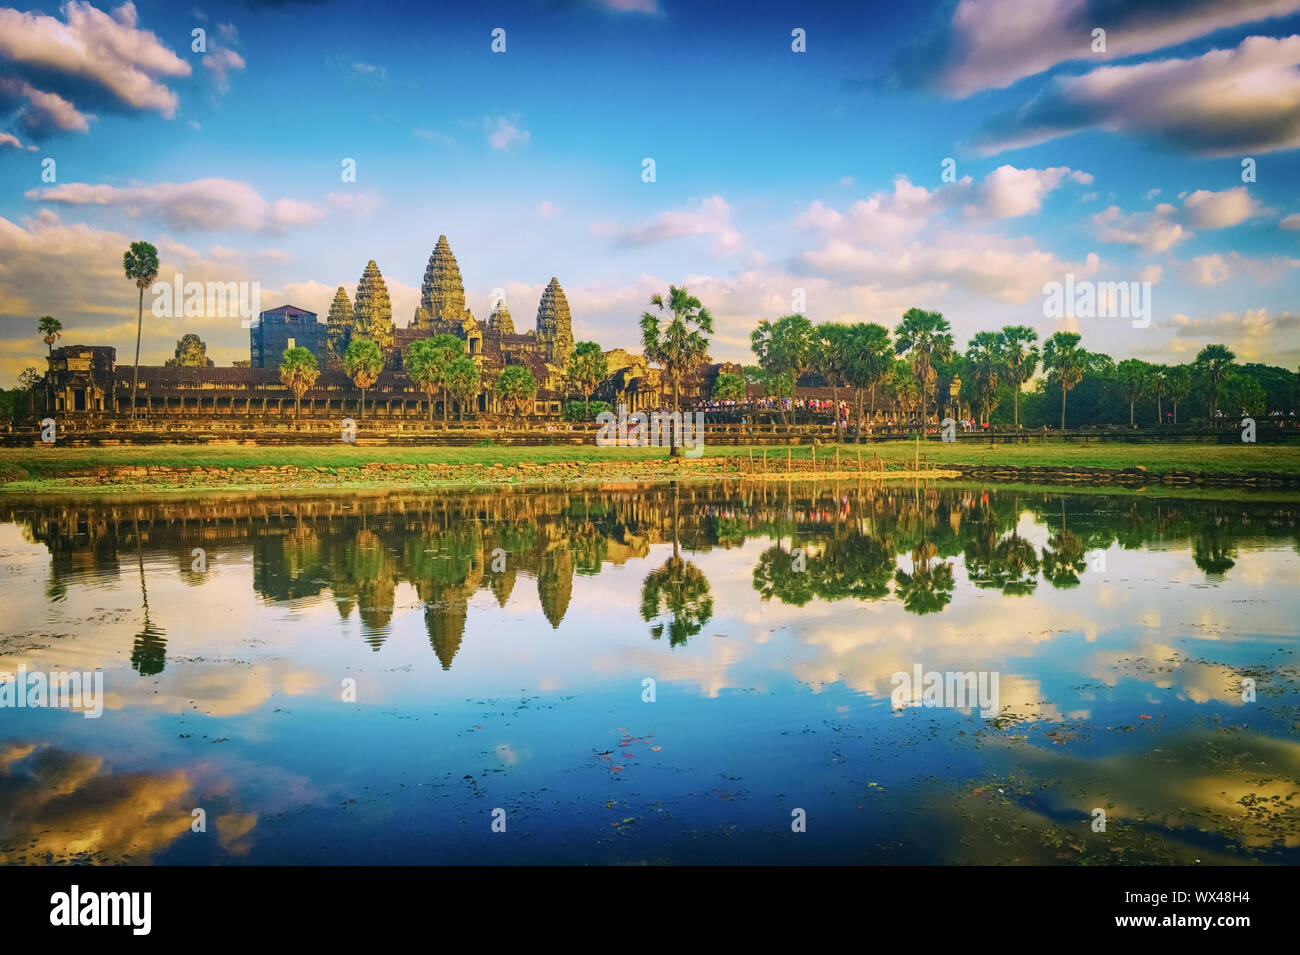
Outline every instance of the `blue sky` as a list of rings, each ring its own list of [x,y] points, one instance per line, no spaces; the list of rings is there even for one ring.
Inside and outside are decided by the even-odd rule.
[[[1255,0],[1238,4],[1152,0],[969,0],[956,4],[701,4],[659,0],[522,1],[441,8],[397,3],[154,4],[0,8],[0,382],[41,361],[35,318],[53,313],[66,325],[68,342],[115,345],[128,362],[135,328],[135,290],[121,275],[121,251],[136,238],[159,246],[165,279],[260,282],[265,309],[287,302],[324,313],[339,284],[351,292],[369,258],[388,280],[398,326],[410,320],[427,258],[439,234],[448,235],[479,319],[502,288],[519,329],[531,328],[542,287],[555,274],[568,292],[577,337],[631,348],[650,293],[683,282],[716,314],[715,358],[748,361],[748,333],[759,320],[788,313],[800,288],[813,321],[896,321],[912,305],[944,312],[962,345],[975,331],[1011,323],[1081,331],[1086,347],[1150,360],[1187,361],[1208,341],[1227,342],[1243,360],[1300,363],[1296,292],[1300,285],[1300,0]],[[1044,318],[1042,286],[1069,274],[1098,281],[1152,281],[1153,323],[1141,330],[1120,319]],[[146,315],[142,361],[161,362],[185,332],[198,332],[219,364],[248,356],[239,318],[155,319]],[[506,52],[491,52],[493,28],[505,29]],[[341,162],[356,160],[356,182],[341,181]],[[1255,182],[1241,181],[1244,157],[1255,159]],[[655,182],[642,181],[642,159],[655,159]],[[807,52],[792,51],[792,30],[804,30]],[[1093,51],[1093,29],[1106,29],[1106,51]],[[206,51],[191,50],[194,29],[206,30]],[[55,182],[42,181],[43,160],[55,159]],[[956,183],[940,178],[947,158],[955,160]]]

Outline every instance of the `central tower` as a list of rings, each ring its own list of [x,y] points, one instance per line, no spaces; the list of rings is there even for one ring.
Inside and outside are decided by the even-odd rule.
[[[541,296],[536,319],[536,332],[538,340],[543,346],[546,362],[564,368],[574,347],[569,304],[557,278],[553,277]]]
[[[440,235],[428,262],[421,289],[421,301],[412,321],[412,326],[438,333],[461,334],[466,317],[466,298],[461,272],[445,235]]]

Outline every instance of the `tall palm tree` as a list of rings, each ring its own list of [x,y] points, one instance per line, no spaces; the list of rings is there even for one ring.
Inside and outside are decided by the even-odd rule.
[[[847,360],[845,373],[849,383],[857,392],[857,409],[858,443],[862,443],[864,427],[863,414],[863,392],[868,389],[871,394],[870,418],[874,420],[877,390],[892,372],[894,361],[894,352],[888,329],[876,323],[856,323],[850,326],[846,344]]]
[[[1164,422],[1163,417],[1163,399],[1169,395],[1169,367],[1161,364],[1150,365],[1150,376],[1149,380],[1151,394],[1155,397],[1157,405],[1157,424],[1161,426]]]
[[[38,324],[38,330],[47,346],[49,357],[52,357],[52,345],[60,338],[63,327],[59,320],[47,315],[40,318]]]
[[[848,326],[831,323],[823,323],[814,328],[811,367],[825,380],[832,391],[833,414],[836,439],[840,436],[840,422],[838,390],[847,383],[847,372],[850,354],[849,345],[852,334]]]
[[[292,391],[295,397],[295,421],[299,415],[301,398],[315,382],[319,374],[316,358],[310,350],[302,346],[297,346],[285,350],[282,355],[279,369],[281,382]]]
[[[537,382],[529,369],[520,365],[510,365],[503,369],[494,386],[495,393],[509,412],[519,417],[533,403],[537,390]]]
[[[1173,424],[1178,425],[1178,405],[1190,395],[1192,384],[1192,376],[1191,369],[1186,365],[1179,365],[1169,368],[1165,376],[1167,384],[1169,396],[1173,404]]]
[[[1117,364],[1116,371],[1122,392],[1130,404],[1130,427],[1135,427],[1135,403],[1150,390],[1152,372],[1149,364],[1138,359],[1125,359]]]
[[[122,258],[126,278],[133,280],[139,292],[137,338],[131,390],[131,420],[136,418],[136,395],[138,383],[139,356],[142,331],[143,299],[143,291],[153,284],[158,275],[159,265],[157,250],[152,244],[141,241],[133,242]]]
[[[565,374],[582,393],[584,398],[584,418],[590,419],[590,394],[608,374],[608,361],[599,344],[591,341],[576,342],[567,364]]]
[[[934,370],[936,363],[951,360],[954,346],[949,324],[940,313],[913,308],[907,311],[895,330],[895,349],[898,354],[908,356],[921,387],[921,426],[924,431],[927,409],[927,398],[932,381],[936,376]]]
[[[61,322],[51,316],[44,316],[39,319],[38,330],[47,346],[49,358],[52,366],[52,347],[54,342],[60,338],[63,326]],[[47,372],[46,377],[47,409],[53,411],[53,387],[52,376]]]
[[[350,340],[343,358],[343,364],[345,372],[362,393],[361,406],[361,416],[364,420],[366,390],[375,383],[383,367],[383,356],[380,348],[375,342],[360,337]]]
[[[1193,365],[1209,388],[1209,416],[1212,423],[1215,419],[1215,414],[1218,410],[1219,391],[1222,383],[1229,373],[1236,358],[1235,354],[1224,345],[1213,344],[1203,347],[1194,360]]]
[[[984,331],[976,333],[970,341],[966,355],[970,374],[979,399],[981,424],[987,422],[996,403],[996,395],[1002,366],[1000,345],[1001,339],[999,333]]]
[[[999,343],[998,348],[1001,362],[1006,372],[1007,381],[1013,387],[1013,426],[1019,430],[1018,409],[1018,400],[1021,388],[1036,372],[1040,357],[1035,330],[1027,326],[1018,326],[1005,326],[999,334]]]
[[[714,333],[712,316],[699,300],[682,287],[670,286],[667,298],[656,292],[649,301],[659,310],[660,316],[646,310],[640,320],[643,350],[647,360],[660,364],[669,379],[672,391],[672,410],[675,416],[679,411],[680,384],[684,376],[707,357],[709,341],[704,335]],[[670,456],[679,456],[676,429],[672,429]]]
[[[467,356],[461,356],[452,360],[445,370],[443,377],[446,391],[457,404],[458,420],[464,422],[464,406],[478,395],[481,385],[481,372],[478,364],[474,359]]]
[[[1062,392],[1061,415],[1061,430],[1065,431],[1067,393],[1081,382],[1086,369],[1088,357],[1087,353],[1078,347],[1082,337],[1078,333],[1056,332],[1046,343],[1043,350],[1043,367],[1048,373],[1049,382],[1060,385]]]

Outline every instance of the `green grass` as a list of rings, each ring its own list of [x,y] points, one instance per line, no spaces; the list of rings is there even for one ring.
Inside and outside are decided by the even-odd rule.
[[[503,465],[520,463],[664,461],[668,452],[661,448],[598,448],[593,446],[489,447],[359,447],[342,445],[276,447],[176,445],[121,447],[0,449],[0,475],[18,476],[19,468],[33,480],[57,478],[74,471],[106,466],[142,466],[249,468],[286,465],[337,468],[369,463]],[[947,444],[933,441],[921,443],[920,454],[931,463],[1039,466],[1144,467],[1156,475],[1170,469],[1223,473],[1265,471],[1300,473],[1300,445],[1243,445],[1055,443],[1004,444],[968,443]],[[865,461],[876,455],[893,464],[911,463],[917,452],[915,441],[891,441],[860,446]],[[790,454],[796,460],[807,460],[813,451],[809,446],[791,447],[753,447],[754,458],[761,458],[765,449],[774,468]],[[708,446],[706,456],[749,457],[748,446]],[[856,461],[858,445],[839,445],[842,462]],[[834,454],[834,444],[816,450],[820,461]]]

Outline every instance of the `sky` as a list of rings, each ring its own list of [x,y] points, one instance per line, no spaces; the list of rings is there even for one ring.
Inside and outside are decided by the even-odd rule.
[[[702,3],[691,0],[521,0],[459,4],[366,2],[76,3],[0,9],[0,384],[45,361],[36,319],[50,313],[65,325],[64,344],[115,345],[121,363],[132,361],[138,292],[122,271],[122,252],[136,239],[158,246],[162,281],[258,282],[262,309],[288,303],[325,315],[338,285],[352,295],[368,260],[376,260],[392,295],[395,324],[409,323],[436,237],[446,233],[463,273],[470,308],[482,322],[501,290],[519,331],[533,327],[540,293],[553,275],[568,293],[576,339],[635,349],[650,295],[683,284],[714,314],[713,359],[753,363],[748,336],[758,321],[801,311],[814,321],[895,323],[911,306],[943,312],[960,347],[977,331],[1013,324],[1082,333],[1084,348],[1157,362],[1189,362],[1207,342],[1224,342],[1244,361],[1300,365],[1300,0],[963,0],[957,3]],[[248,333],[238,315],[155,318],[146,292],[141,363],[161,364],[184,333],[198,333],[219,365],[248,357]],[[1045,284],[1074,281],[1151,283],[1151,321],[1044,314]]]

